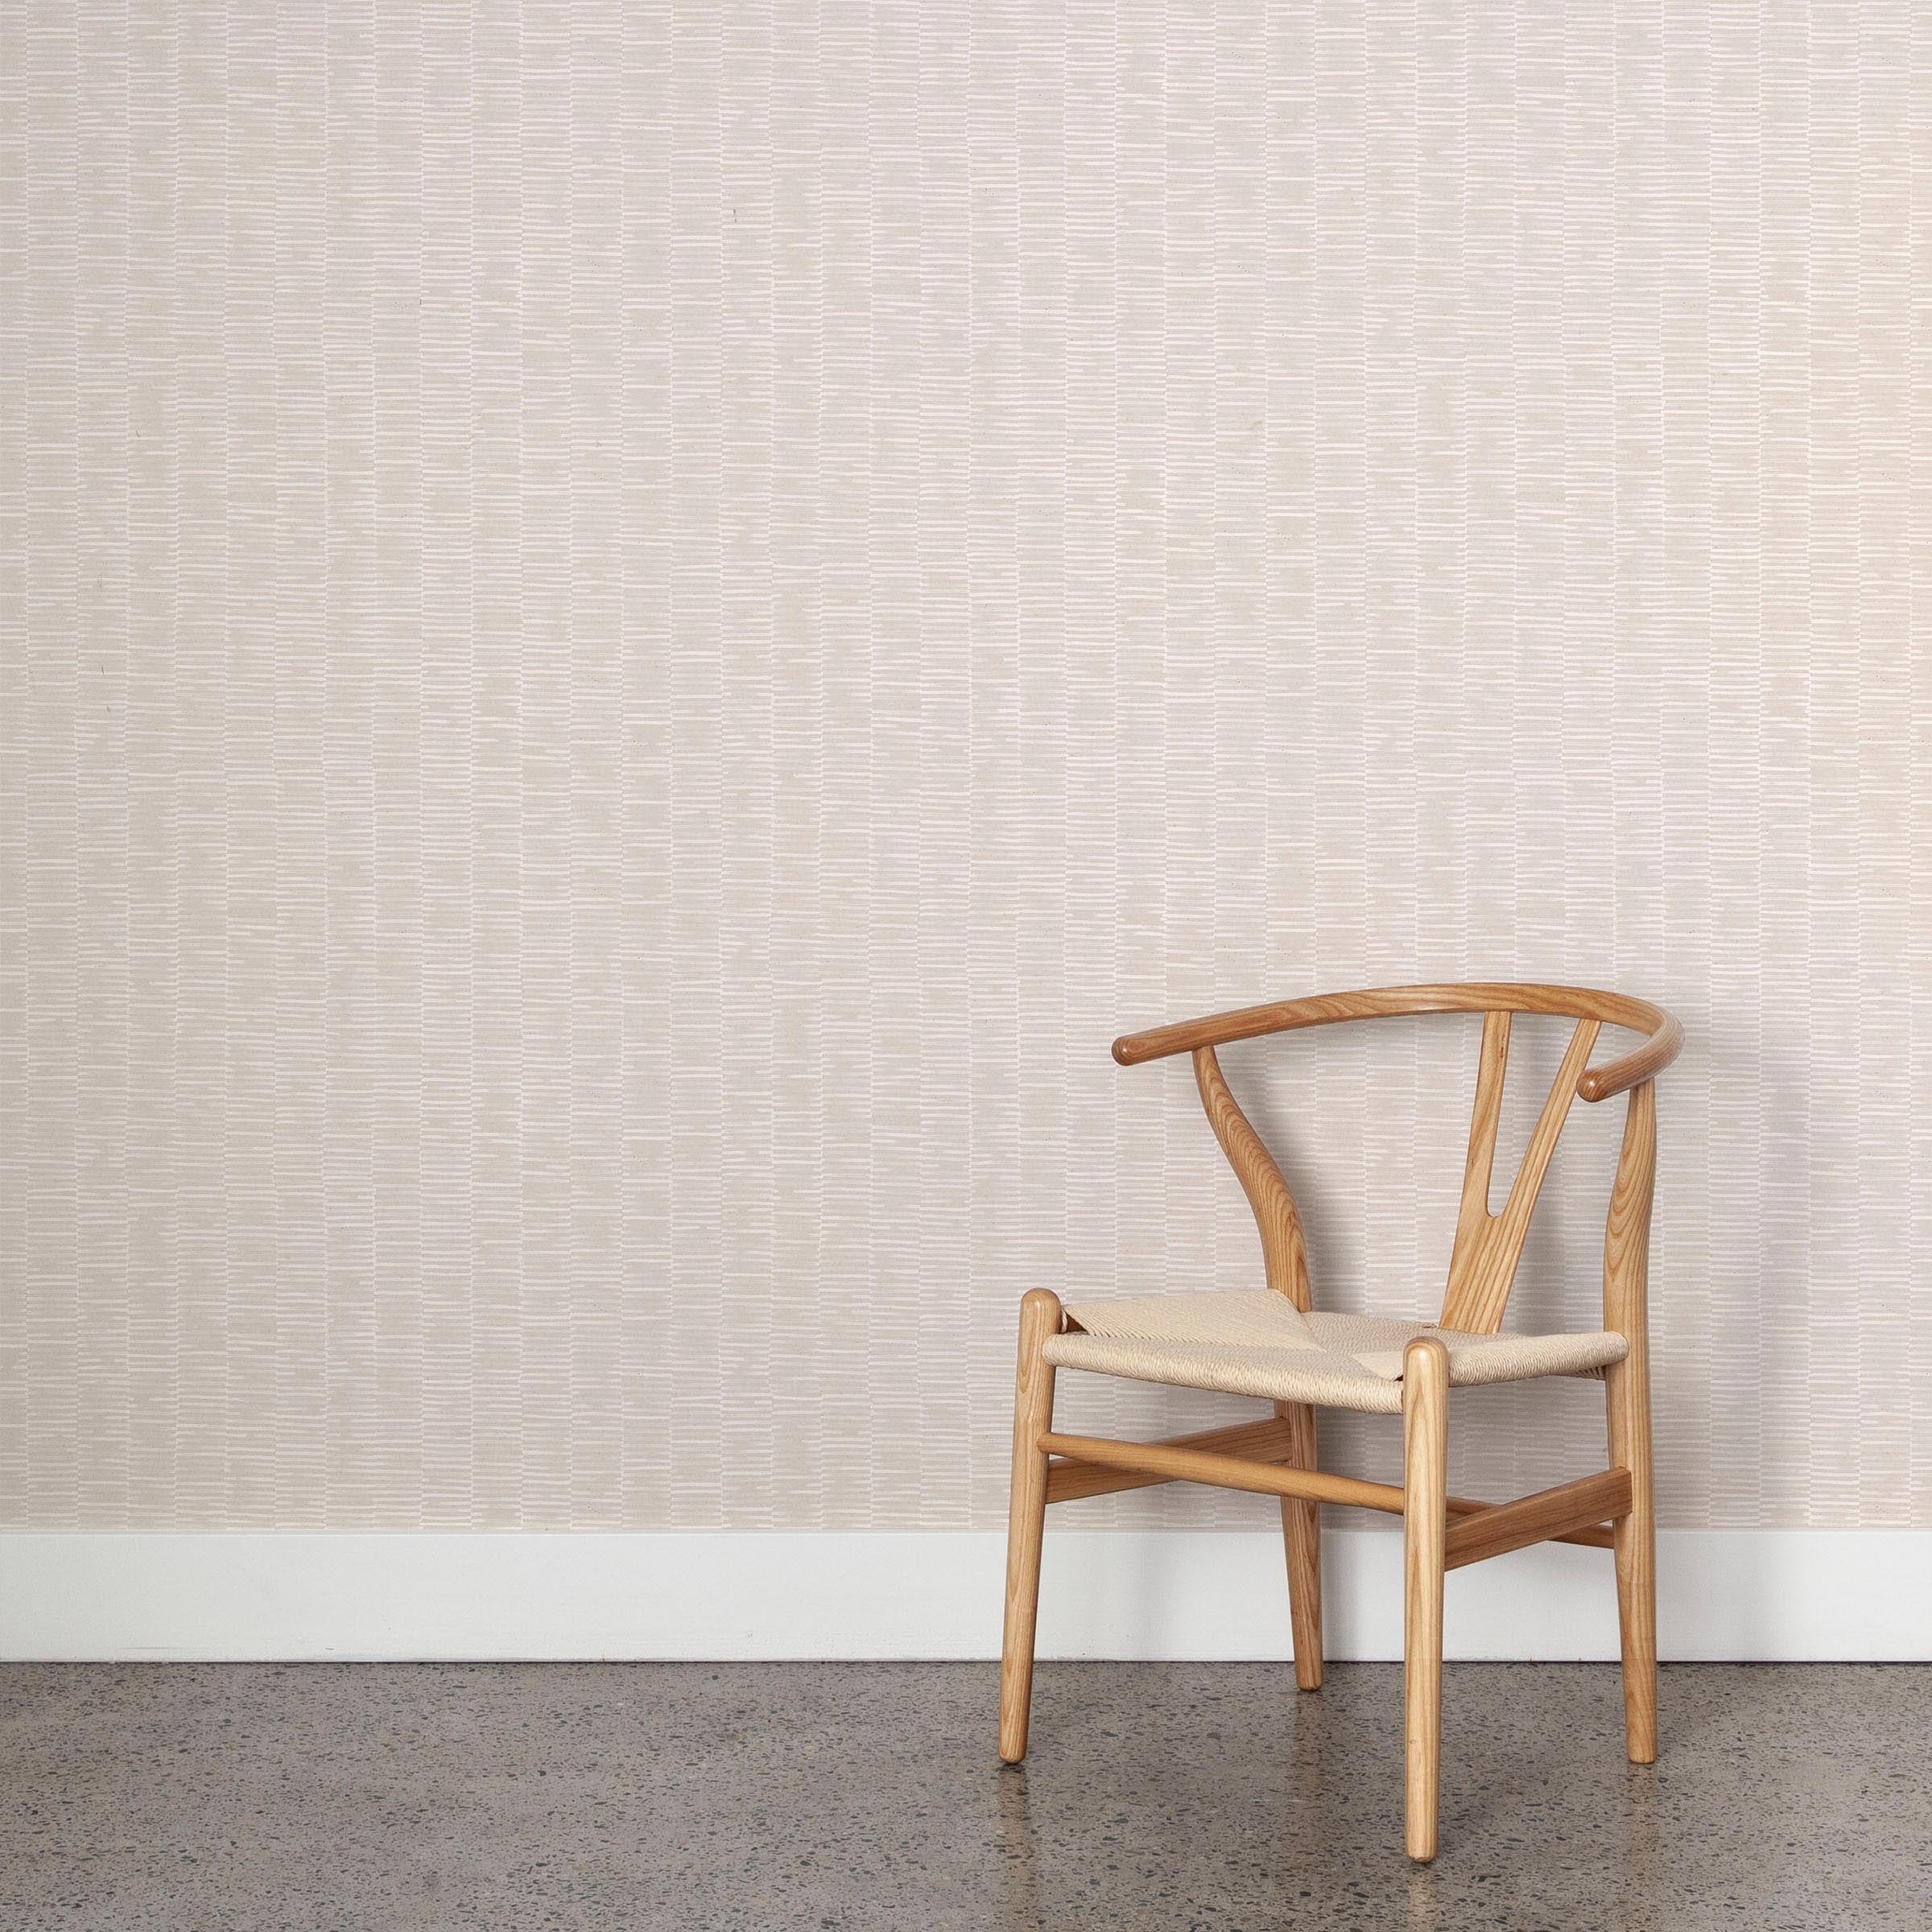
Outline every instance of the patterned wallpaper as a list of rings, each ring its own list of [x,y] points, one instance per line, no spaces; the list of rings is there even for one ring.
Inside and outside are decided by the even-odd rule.
[[[1691,1045],[1664,1085],[1654,1296],[1662,1520],[1671,1525],[1891,1524],[1932,1518],[1932,665],[1916,593],[1932,580],[1932,25],[1910,5],[919,4],[83,4],[0,18],[0,1521],[60,1525],[992,1526],[1002,1520],[1015,1301],[1033,1283],[1092,1294],[1260,1279],[1253,1232],[1179,1064],[1117,1070],[1117,1030],[1249,999],[1429,976],[1566,977],[1638,991],[1679,1010]],[[1434,1311],[1452,1232],[1476,1022],[1308,1034],[1226,1056],[1304,1197],[1318,1298],[1343,1308]],[[1589,1324],[1618,1108],[1578,1108],[1526,1261],[1515,1319]],[[1601,1455],[1593,1389],[1459,1397],[1455,1480],[1476,1494],[1558,1480]],[[1068,1383],[1063,1413],[1094,1427],[1182,1427],[1253,1406]],[[1265,1523],[1265,1503],[1173,1489],[1083,1507],[1072,1520]],[[1392,1469],[1391,1426],[1330,1426],[1340,1467]],[[1513,1102],[1518,1141],[1541,1086],[1534,1053]]]

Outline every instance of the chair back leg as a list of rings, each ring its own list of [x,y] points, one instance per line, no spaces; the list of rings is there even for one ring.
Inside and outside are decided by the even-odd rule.
[[[1280,1505],[1285,1550],[1297,1684],[1303,1690],[1319,1690],[1323,1680],[1323,1611],[1319,1505],[1311,1499],[1283,1496]],[[1290,1430],[1290,1447],[1284,1460],[1292,1467],[1313,1471],[1318,1468],[1315,1410],[1310,1405],[1277,1402],[1274,1412]]]
[[[1629,1469],[1631,1484],[1631,1510],[1612,1524],[1625,1715],[1627,1757],[1632,1763],[1650,1765],[1657,1757],[1654,1516],[1653,1508],[1648,1366],[1637,1349],[1631,1358],[1605,1372],[1610,1463]]]
[[[1432,1337],[1418,1337],[1405,1350],[1403,1383],[1405,1641],[1404,1707],[1405,1760],[1405,1837],[1408,1855],[1419,1862],[1434,1860],[1438,1843],[1443,1586],[1447,1516],[1447,1426],[1448,1356],[1443,1344]]]
[[[1654,1533],[1647,1313],[1648,1257],[1656,1148],[1654,1086],[1648,1081],[1632,1089],[1604,1245],[1604,1295],[1605,1326],[1624,1335],[1629,1346],[1626,1358],[1605,1370],[1609,1463],[1629,1472],[1630,1510],[1612,1523],[1629,1760],[1649,1765],[1657,1757]]]
[[[1034,1289],[1022,1297],[1020,1313],[999,1715],[999,1754],[1007,1763],[1019,1763],[1026,1748],[1049,1458],[1038,1444],[1051,1427],[1055,1371],[1041,1356],[1045,1343],[1062,1325],[1061,1302],[1051,1291]]]

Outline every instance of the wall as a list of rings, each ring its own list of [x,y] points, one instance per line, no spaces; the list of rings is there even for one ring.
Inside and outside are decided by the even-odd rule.
[[[1922,597],[1932,535],[1932,38],[1909,6],[105,6],[10,9],[0,72],[4,472],[0,473],[0,1521],[29,1528],[990,1528],[1001,1521],[1014,1302],[1034,1282],[1097,1294],[1259,1278],[1252,1231],[1179,1067],[1114,1068],[1117,1030],[1251,998],[1426,976],[1568,977],[1641,991],[1681,1013],[1691,1045],[1666,1084],[1654,1283],[1662,1517],[1677,1528],[1924,1525],[1932,1513],[1932,786]],[[1453,1224],[1475,1026],[1397,1023],[1228,1055],[1306,1199],[1318,1294],[1343,1307],[1433,1310]],[[1591,1320],[1615,1107],[1578,1119],[1518,1292],[1525,1321]],[[1471,1397],[1455,1480],[1498,1494],[1587,1468],[1601,1446],[1588,1390]],[[1173,1491],[1088,1507],[1089,1523],[1256,1525],[1264,1505]],[[1069,1399],[1096,1426],[1183,1426],[1215,1406],[1133,1389]],[[1390,1468],[1388,1428],[1336,1425],[1342,1467]]]

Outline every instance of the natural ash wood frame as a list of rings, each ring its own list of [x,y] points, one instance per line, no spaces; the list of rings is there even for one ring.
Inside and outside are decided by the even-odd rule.
[[[1128,1443],[1060,1434],[1052,1429],[1055,1373],[1041,1351],[1067,1321],[1058,1295],[1035,1288],[1021,1300],[999,1728],[1000,1756],[1014,1764],[1026,1754],[1045,1510],[1047,1505],[1181,1480],[1272,1495],[1280,1499],[1298,1685],[1312,1691],[1323,1680],[1319,1505],[1342,1503],[1399,1514],[1404,1521],[1406,1846],[1413,1860],[1432,1860],[1438,1839],[1443,1583],[1446,1571],[1546,1540],[1612,1549],[1619,1608],[1628,1758],[1647,1765],[1657,1757],[1654,1546],[1646,1307],[1649,1240],[1656,1162],[1655,1079],[1681,1051],[1682,1028],[1664,1009],[1624,995],[1559,985],[1488,982],[1370,989],[1257,1006],[1122,1037],[1112,1049],[1121,1066],[1188,1052],[1205,1113],[1256,1216],[1268,1285],[1306,1311],[1311,1296],[1305,1245],[1293,1194],[1222,1076],[1216,1048],[1237,1041],[1343,1021],[1447,1012],[1481,1013],[1484,1021],[1462,1198],[1439,1327],[1487,1334],[1500,1327],[1537,1196],[1573,1099],[1629,1098],[1607,1221],[1603,1262],[1604,1325],[1626,1338],[1627,1358],[1604,1372],[1609,1466],[1598,1473],[1496,1505],[1447,1494],[1447,1349],[1434,1336],[1418,1336],[1405,1350],[1402,1401],[1404,1480],[1398,1487],[1319,1470],[1312,1406],[1278,1402],[1274,1416],[1154,1443]],[[1577,1023],[1502,1210],[1489,1210],[1493,1158],[1513,1014],[1567,1016]],[[1588,1059],[1604,1025],[1641,1032],[1639,1045],[1598,1067]]]

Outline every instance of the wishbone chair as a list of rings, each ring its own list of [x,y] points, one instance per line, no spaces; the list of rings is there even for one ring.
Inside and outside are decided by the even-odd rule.
[[[1113,1055],[1123,1066],[1189,1052],[1207,1117],[1251,1204],[1260,1233],[1265,1287],[1246,1293],[1185,1293],[1064,1306],[1052,1291],[1034,1288],[1021,1300],[999,1731],[1000,1756],[1017,1763],[1026,1753],[1045,1508],[1048,1504],[1180,1480],[1280,1497],[1297,1684],[1319,1690],[1323,1677],[1319,1505],[1347,1503],[1402,1515],[1405,1534],[1405,1842],[1410,1858],[1426,1862],[1437,1853],[1443,1577],[1445,1571],[1547,1539],[1612,1549],[1620,1616],[1627,1757],[1641,1765],[1656,1758],[1654,1552],[1645,1299],[1656,1145],[1654,1079],[1679,1053],[1682,1028],[1661,1007],[1621,994],[1549,985],[1472,983],[1377,989],[1302,998],[1167,1026],[1116,1040]],[[1224,1082],[1215,1049],[1232,1042],[1342,1021],[1439,1013],[1481,1013],[1483,1023],[1462,1198],[1440,1312],[1434,1323],[1408,1323],[1313,1311],[1301,1220],[1286,1183]],[[1621,1092],[1629,1097],[1605,1231],[1601,1330],[1542,1336],[1502,1332],[1501,1325],[1538,1191],[1574,1097],[1596,1103]],[[1447,1495],[1446,1432],[1450,1389],[1551,1375],[1600,1377],[1606,1393],[1609,1467],[1597,1473],[1496,1505]],[[1051,1422],[1055,1372],[1062,1368],[1256,1397],[1273,1402],[1274,1417],[1146,1444],[1055,1433]],[[1513,1014],[1567,1016],[1576,1024],[1504,1206],[1491,1212],[1490,1185]],[[1402,1416],[1405,1474],[1399,1487],[1323,1472],[1316,1466],[1315,1410],[1324,1406]],[[1601,1026],[1640,1032],[1641,1042],[1599,1067],[1588,1064]]]

